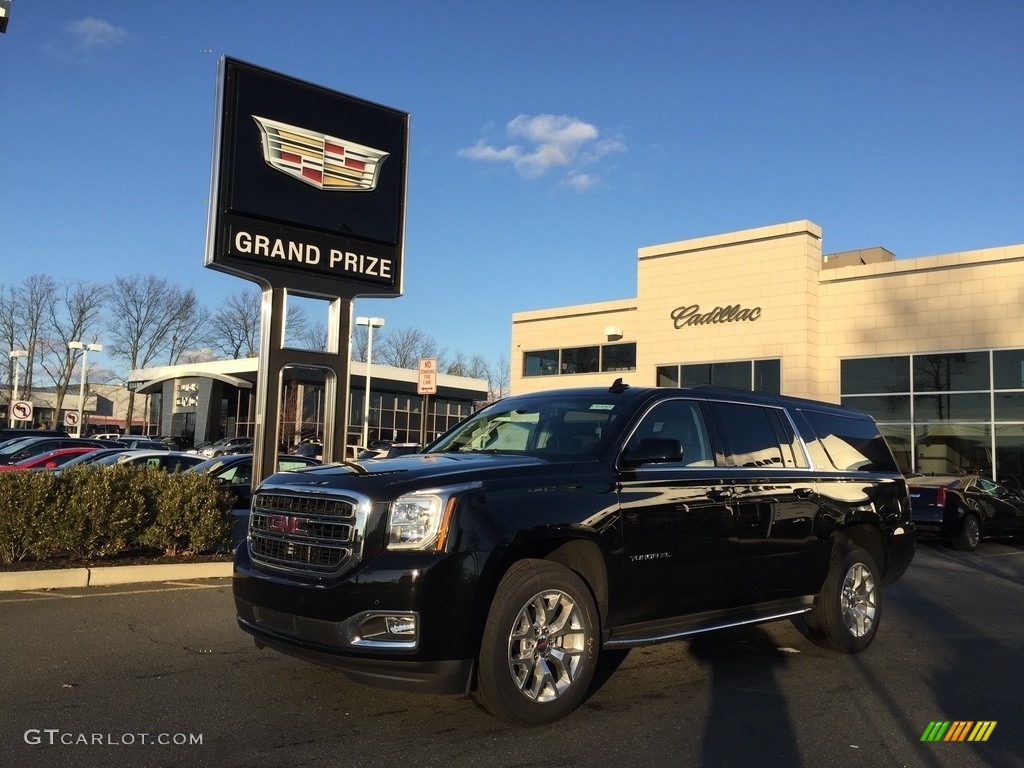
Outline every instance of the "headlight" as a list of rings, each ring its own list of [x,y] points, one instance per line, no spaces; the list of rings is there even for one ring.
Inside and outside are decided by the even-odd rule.
[[[428,490],[404,495],[392,502],[389,510],[387,548],[394,550],[429,550],[440,551],[444,548],[453,510],[461,493],[471,488],[480,487],[479,482],[452,487]]]

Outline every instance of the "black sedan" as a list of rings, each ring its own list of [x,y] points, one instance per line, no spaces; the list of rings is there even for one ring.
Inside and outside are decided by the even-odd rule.
[[[1024,535],[1024,496],[980,475],[913,476],[908,479],[913,519],[919,536],[936,536],[949,541],[959,550],[973,551],[983,537],[1014,536]]]

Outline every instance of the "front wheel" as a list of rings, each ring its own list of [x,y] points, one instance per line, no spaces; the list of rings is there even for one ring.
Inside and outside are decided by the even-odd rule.
[[[810,638],[818,645],[841,653],[856,653],[865,650],[875,637],[881,617],[880,584],[879,571],[871,555],[864,549],[850,542],[836,547],[833,552],[827,577],[816,600],[814,609],[806,615]]]
[[[599,646],[597,610],[590,589],[576,573],[556,563],[533,559],[516,562],[501,580],[490,608],[481,643],[475,698],[482,707],[500,719],[535,724],[552,722],[572,712],[584,698],[594,676]]]

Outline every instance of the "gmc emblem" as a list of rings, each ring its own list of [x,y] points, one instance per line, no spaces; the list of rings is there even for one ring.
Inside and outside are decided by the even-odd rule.
[[[269,515],[267,526],[270,531],[285,534],[299,534],[303,535],[307,534],[306,526],[307,520],[302,518],[294,517],[286,515]]]

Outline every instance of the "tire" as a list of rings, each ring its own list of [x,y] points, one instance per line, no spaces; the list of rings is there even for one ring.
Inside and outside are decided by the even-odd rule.
[[[589,587],[575,572],[555,563],[534,559],[516,562],[502,578],[490,607],[481,643],[475,698],[483,708],[499,719],[535,725],[552,722],[572,712],[585,697],[594,676],[599,649],[599,623],[595,603]]]
[[[978,517],[968,512],[965,516],[958,532],[953,538],[952,542],[955,549],[962,551],[974,551],[977,547],[981,538],[981,526]]]
[[[806,616],[810,639],[821,647],[843,653],[859,653],[868,647],[876,635],[881,617],[880,573],[874,560],[866,550],[849,542],[836,546],[832,554],[828,573],[813,609]]]

